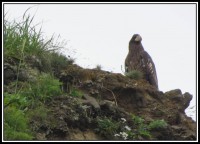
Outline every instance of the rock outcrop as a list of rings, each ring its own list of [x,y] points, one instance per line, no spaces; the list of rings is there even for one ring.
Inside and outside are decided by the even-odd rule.
[[[84,69],[76,65],[69,65],[66,69],[61,71],[57,76],[63,84],[65,93],[61,96],[58,96],[45,103],[45,106],[48,110],[48,119],[32,119],[31,123],[31,127],[35,134],[35,140],[117,140],[192,140],[196,140],[197,136],[197,129],[196,122],[185,114],[185,110],[189,105],[189,104],[192,99],[192,95],[188,93],[182,94],[181,90],[177,89],[166,92],[159,91],[144,80],[137,80],[131,79],[121,74],[94,69]],[[15,78],[15,68],[9,65],[4,65],[4,69],[7,71],[6,78],[7,83]],[[160,120],[166,122],[168,126],[162,127],[156,126],[159,128],[150,129],[147,125],[156,120]],[[75,88],[84,94],[80,97],[71,96],[72,91]],[[111,124],[112,128],[109,132],[103,124]],[[138,117],[139,122],[133,121],[133,115]],[[103,118],[105,123],[100,123]],[[112,120],[114,124],[112,126]]]

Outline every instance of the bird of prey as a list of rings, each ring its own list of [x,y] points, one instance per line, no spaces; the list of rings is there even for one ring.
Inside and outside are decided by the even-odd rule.
[[[142,41],[142,37],[138,34],[134,34],[129,43],[129,52],[125,60],[125,72],[127,73],[132,71],[135,70],[141,71],[144,75],[145,79],[152,85],[156,88],[158,89],[158,83],[156,71],[155,66],[151,57],[150,56],[144,49],[141,42]]]

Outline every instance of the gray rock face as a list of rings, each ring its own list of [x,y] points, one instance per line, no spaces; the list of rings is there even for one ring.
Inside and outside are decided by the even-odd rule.
[[[92,97],[88,95],[84,95],[82,96],[86,99],[82,101],[83,104],[87,104],[93,106],[96,110],[100,110],[100,107],[98,103],[95,98]]]
[[[191,101],[193,97],[190,93],[187,92],[183,94],[183,99],[184,97],[183,102],[183,108],[184,110],[189,106],[190,102]]]
[[[13,66],[8,63],[4,63],[4,84],[7,84],[12,81],[16,79],[16,76],[17,68]]]
[[[189,106],[190,102],[191,101],[193,96],[187,92],[183,94],[182,93],[180,89],[174,89],[176,90],[172,90],[165,93],[166,96],[173,101],[174,101],[176,102],[178,106],[180,111],[184,113],[185,109]]]

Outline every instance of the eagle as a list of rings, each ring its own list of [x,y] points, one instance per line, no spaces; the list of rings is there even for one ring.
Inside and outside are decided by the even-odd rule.
[[[144,49],[141,42],[142,41],[142,37],[138,34],[134,34],[131,39],[129,43],[129,51],[127,56],[125,60],[125,72],[127,73],[132,71],[135,70],[142,72],[144,74],[144,78],[152,85],[157,89],[158,89],[158,83],[156,71],[154,63],[151,57]]]

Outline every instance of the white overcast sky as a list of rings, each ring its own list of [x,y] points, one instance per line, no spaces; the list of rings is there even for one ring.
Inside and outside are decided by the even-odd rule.
[[[54,34],[59,35],[68,42],[66,46],[67,50],[63,53],[72,57],[76,58],[76,63],[82,67],[93,68],[97,65],[101,65],[103,70],[111,71],[115,73],[122,73],[121,66],[122,65],[124,71],[124,61],[128,53],[128,44],[132,36],[137,33],[141,35],[143,39],[142,42],[144,48],[150,55],[155,63],[159,85],[159,89],[164,92],[179,88],[183,92],[189,92],[194,96],[190,106],[196,105],[196,23],[196,4],[136,4],[132,4],[42,4],[36,5],[27,12],[34,16],[34,23],[41,23],[42,29],[44,36],[50,37]],[[11,20],[13,19],[20,20],[26,9],[34,5],[32,4],[4,4],[4,12],[7,12],[7,18]]]

